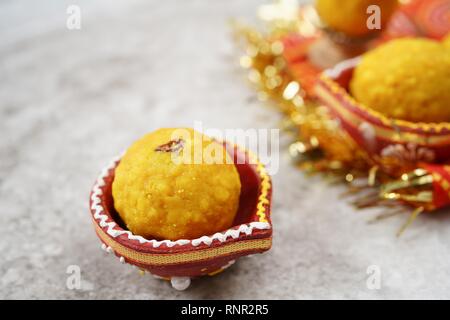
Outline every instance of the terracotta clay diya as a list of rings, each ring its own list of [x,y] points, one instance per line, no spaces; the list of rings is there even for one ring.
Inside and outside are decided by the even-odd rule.
[[[450,123],[420,123],[390,118],[358,102],[350,95],[348,88],[354,69],[359,62],[360,58],[354,58],[340,63],[334,67],[325,71],[320,77],[315,88],[315,93],[324,105],[328,107],[333,117],[338,119],[341,126],[358,145],[376,162],[383,163],[383,158],[390,157],[396,157],[408,161],[434,163],[442,163],[450,160]]]
[[[90,207],[95,230],[102,243],[102,249],[115,255],[121,263],[126,263],[136,266],[142,271],[147,271],[159,278],[171,281],[173,287],[180,290],[186,289],[190,284],[192,278],[208,275],[211,276],[219,273],[234,263],[237,258],[248,255],[265,252],[271,248],[272,240],[272,225],[270,217],[271,197],[272,189],[271,180],[264,167],[253,154],[236,146],[224,143],[229,153],[234,155],[234,162],[238,171],[242,185],[239,203],[239,208],[233,225],[230,229],[210,235],[206,235],[192,240],[180,240],[174,241],[157,239],[146,239],[127,230],[115,209],[111,190],[116,168],[121,158],[115,160],[101,172],[90,194]]]

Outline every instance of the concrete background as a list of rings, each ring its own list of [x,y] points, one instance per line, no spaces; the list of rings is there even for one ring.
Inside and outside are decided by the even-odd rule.
[[[176,292],[166,283],[147,276],[140,276],[136,270],[103,253],[92,228],[88,210],[88,193],[100,169],[114,156],[142,134],[163,126],[192,126],[195,120],[201,120],[206,128],[276,128],[279,120],[277,112],[257,101],[237,64],[238,53],[231,40],[227,20],[233,16],[254,22],[257,6],[268,0],[196,1],[85,1],[48,0],[44,1],[4,0],[0,5],[0,298],[54,299],[169,299],[240,298],[245,299],[280,298],[450,298],[450,211],[421,216],[401,239],[394,235],[408,215],[400,215],[371,225],[367,222],[384,209],[357,211],[338,196],[346,189],[341,186],[331,186],[321,177],[307,177],[292,166],[284,147],[280,155],[280,170],[273,178],[275,188],[273,210],[274,234],[273,249],[267,254],[245,258],[221,275],[194,281],[190,289],[184,292]],[[78,4],[82,11],[82,30],[69,31],[66,27],[66,9],[69,4]],[[78,264],[82,272],[82,290],[68,290],[66,268]],[[381,271],[382,281],[380,290],[369,290],[366,285],[367,267],[377,265]]]

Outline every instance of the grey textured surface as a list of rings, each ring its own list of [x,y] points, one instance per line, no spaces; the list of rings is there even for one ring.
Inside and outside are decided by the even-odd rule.
[[[277,126],[278,113],[258,103],[236,64],[237,53],[229,36],[228,17],[254,18],[256,7],[264,1],[94,1],[38,1],[11,0],[0,2],[0,246],[0,298],[113,299],[200,298],[450,298],[450,213],[444,212],[421,216],[400,240],[394,234],[407,217],[400,215],[372,225],[366,222],[380,211],[356,211],[339,197],[344,187],[329,185],[319,177],[306,177],[292,166],[285,152],[281,152],[281,169],[274,177],[273,219],[275,228],[273,249],[267,254],[244,258],[222,275],[194,281],[190,289],[184,292],[176,292],[166,283],[147,276],[140,276],[137,271],[102,252],[92,227],[88,211],[88,193],[100,169],[115,155],[144,133],[163,126],[192,126],[195,119],[203,121],[205,127],[230,128],[272,128]],[[82,10],[82,30],[68,31],[65,26],[67,4],[78,3]],[[82,272],[82,290],[66,289],[66,270],[69,265],[79,265]],[[368,265],[379,265],[383,281],[379,290],[369,290],[366,285]]]

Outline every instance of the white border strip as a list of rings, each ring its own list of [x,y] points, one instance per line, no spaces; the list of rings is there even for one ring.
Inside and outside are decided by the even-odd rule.
[[[333,79],[334,80],[338,78],[344,70],[348,70],[347,69],[356,67],[362,59],[361,56],[356,57],[351,59],[345,60],[337,64],[333,67],[324,71],[323,74],[328,77]]]

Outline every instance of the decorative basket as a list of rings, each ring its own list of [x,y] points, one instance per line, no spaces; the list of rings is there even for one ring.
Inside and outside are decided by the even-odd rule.
[[[247,151],[225,143],[228,150],[234,151],[234,161],[240,177],[242,187],[238,211],[233,225],[230,229],[210,235],[206,235],[197,239],[172,241],[168,240],[145,239],[126,230],[115,209],[111,190],[116,168],[121,159],[113,160],[110,165],[104,169],[94,185],[90,197],[90,207],[95,230],[102,243],[102,248],[118,257],[121,263],[129,263],[158,277],[171,281],[173,287],[180,290],[186,289],[189,285],[191,278],[207,275],[215,275],[234,263],[237,258],[256,253],[261,253],[270,249],[272,242],[272,226],[270,217],[271,195],[272,190],[270,177],[263,166],[254,155]]]

